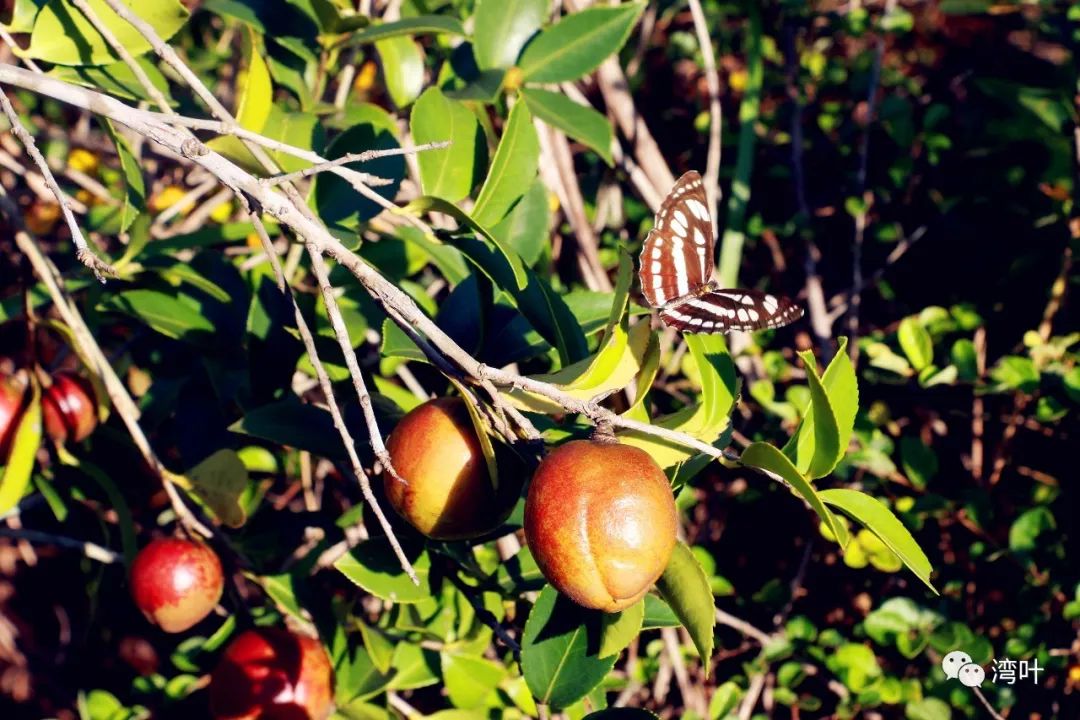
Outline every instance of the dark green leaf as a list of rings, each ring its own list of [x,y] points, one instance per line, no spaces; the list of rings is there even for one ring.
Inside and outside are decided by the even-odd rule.
[[[37,15],[31,35],[29,48],[20,55],[61,65],[104,65],[122,60],[80,10],[66,0],[51,0]],[[141,0],[138,4],[138,16],[153,28],[162,39],[169,40],[186,22],[189,13],[178,0]],[[151,44],[144,35],[110,9],[104,0],[88,0],[88,4],[100,20],[131,55],[138,56],[151,50]]]
[[[438,197],[454,203],[470,194],[486,155],[486,146],[476,118],[470,109],[459,101],[446,98],[437,87],[429,87],[417,100],[412,110],[410,123],[414,141],[417,145],[447,140],[452,144],[446,148],[420,152],[417,157],[424,194]]]
[[[537,174],[540,148],[531,115],[525,103],[516,103],[510,113],[486,179],[477,198],[472,215],[480,225],[488,227],[500,222],[524,193],[528,190]]]
[[[715,623],[715,607],[709,581],[699,562],[689,547],[680,541],[676,546],[667,566],[657,583],[657,588],[688,632],[702,661],[706,677],[708,676],[714,641],[713,630]]]
[[[597,68],[601,62],[621,48],[645,6],[645,3],[629,3],[614,7],[594,7],[566,16],[553,26],[545,30],[526,47],[518,64],[526,81],[533,83],[553,83],[575,80]]]
[[[528,40],[539,30],[547,16],[549,7],[547,0],[478,0],[474,15],[475,54],[479,67],[485,69],[497,68],[504,69],[511,67]]]
[[[644,617],[644,600],[642,600],[620,612],[603,614],[599,657],[604,658],[621,653],[641,631]]]
[[[785,481],[808,502],[843,548],[847,546],[848,538],[845,526],[837,521],[833,514],[823,503],[818,493],[813,487],[801,474],[789,458],[779,450],[768,443],[754,442],[743,451],[740,461],[745,465],[762,469],[779,476]]]
[[[577,103],[562,93],[535,88],[522,88],[521,94],[532,113],[549,125],[562,131],[572,138],[579,141],[600,155],[610,167],[613,163],[611,147],[614,137],[612,126],[606,117],[591,107]]]
[[[522,640],[522,670],[529,688],[537,702],[559,710],[579,700],[599,684],[612,668],[616,659],[614,655],[602,660],[599,655],[600,612],[582,609],[550,587],[545,585],[527,619]]]
[[[402,19],[393,22],[374,24],[352,35],[349,39],[350,44],[366,44],[389,38],[427,34],[442,34],[465,35],[464,28],[457,19],[445,16],[433,15],[424,15]]]
[[[864,493],[847,489],[832,489],[820,492],[821,499],[827,503],[838,508],[862,524],[872,532],[894,552],[915,575],[933,591],[937,592],[930,582],[932,567],[926,556],[908,530],[882,502]]]
[[[380,537],[362,542],[334,563],[334,567],[350,580],[368,592],[383,599],[399,603],[416,603],[430,598],[432,592],[428,578],[430,572],[431,562],[426,550],[421,547],[406,548],[406,552],[420,580],[420,586],[415,585],[402,568],[396,555],[385,538]]]

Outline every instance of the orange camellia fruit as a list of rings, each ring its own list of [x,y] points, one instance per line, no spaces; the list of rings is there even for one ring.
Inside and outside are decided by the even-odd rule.
[[[576,440],[559,446],[545,457],[534,474],[525,504],[524,527],[527,542],[544,576],[555,588],[584,607],[615,613],[640,600],[666,568],[676,542],[677,512],[669,481],[657,463],[644,450],[612,441]]]
[[[333,672],[329,658],[322,646],[317,640],[279,628],[258,628],[243,632],[230,643],[212,674],[209,688],[211,714],[218,720],[325,720],[332,710]]]
[[[152,541],[137,554],[130,570],[130,590],[135,604],[148,620],[167,632],[176,633],[186,631],[207,617],[220,600],[224,587],[224,578],[221,563],[216,553],[204,544],[178,538],[164,538]]]
[[[387,497],[397,512],[425,536],[442,540],[473,538],[491,530],[504,520],[511,508],[506,492],[496,492],[491,481],[482,448],[464,401],[458,398],[441,398],[426,402],[406,414],[394,429],[386,443],[391,462],[403,483],[384,471],[384,485]]]
[[[93,389],[87,380],[72,372],[62,371],[52,375],[52,383],[42,394],[42,416],[46,432],[57,442],[73,441],[80,442],[91,434],[96,427],[98,421]]]

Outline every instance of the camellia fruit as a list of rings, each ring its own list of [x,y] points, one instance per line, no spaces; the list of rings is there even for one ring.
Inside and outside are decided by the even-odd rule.
[[[0,379],[0,464],[5,463],[10,447],[19,424],[25,394],[23,389],[11,378]]]
[[[92,386],[82,377],[72,372],[62,371],[52,375],[52,383],[42,394],[42,414],[45,430],[56,442],[80,442],[91,434],[97,425],[97,413]]]
[[[650,455],[641,449],[611,441],[579,440],[563,444],[544,457],[533,477],[525,504],[524,527],[527,542],[545,578],[557,589],[584,607],[616,613],[641,599],[666,568],[676,542],[677,511],[668,479]]]
[[[205,544],[177,538],[164,538],[152,541],[137,554],[130,570],[130,589],[135,604],[148,620],[167,632],[176,633],[186,631],[207,617],[220,600],[225,585],[221,563],[216,553]]]
[[[258,628],[242,632],[229,644],[212,675],[209,689],[211,713],[216,720],[325,720],[332,710],[333,672],[329,658],[318,640],[277,628]]]
[[[393,430],[387,442],[391,463],[403,482],[384,472],[384,485],[387,497],[397,512],[423,534],[434,539],[447,540],[473,538],[491,530],[504,520],[511,508],[511,492],[496,492],[491,481],[483,451],[464,401],[458,398],[441,398],[426,402],[407,413]],[[510,487],[510,478],[499,487]]]

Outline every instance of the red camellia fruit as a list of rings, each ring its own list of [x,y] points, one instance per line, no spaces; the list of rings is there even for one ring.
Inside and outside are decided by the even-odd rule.
[[[0,379],[0,464],[5,463],[10,447],[19,424],[25,395],[24,389],[11,378]]]
[[[643,450],[611,441],[579,440],[562,444],[543,459],[532,480],[525,505],[524,528],[527,542],[544,576],[554,587],[584,607],[615,613],[639,601],[664,571],[676,543],[677,511],[668,479],[650,455]]]
[[[152,541],[137,554],[130,571],[131,594],[136,605],[149,621],[170,633],[184,632],[208,616],[220,600],[224,586],[222,566],[216,553],[205,544],[177,538],[164,538]]]
[[[407,482],[403,483],[384,472],[384,485],[387,497],[397,512],[423,534],[435,539],[450,540],[473,538],[491,530],[506,518],[511,508],[513,477],[500,483],[501,492],[496,492],[492,484],[484,455],[467,407],[461,398],[438,398],[416,407],[401,419],[388,438],[387,447],[393,468]]]
[[[85,379],[74,373],[66,371],[61,371],[52,376],[52,383],[44,392],[42,398],[42,411],[45,430],[54,441],[59,442],[71,441],[80,442],[91,434],[97,425],[97,413],[92,386]]]
[[[277,628],[258,628],[243,632],[230,643],[212,674],[209,688],[211,713],[216,720],[325,720],[332,710],[333,672],[329,658],[318,640]]]

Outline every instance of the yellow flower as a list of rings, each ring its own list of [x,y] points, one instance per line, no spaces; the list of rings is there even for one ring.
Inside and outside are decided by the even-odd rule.
[[[232,201],[225,201],[216,207],[210,214],[210,218],[216,222],[220,223],[224,223],[228,222],[232,215],[233,211]]]
[[[182,187],[171,185],[164,188],[151,198],[149,205],[150,210],[154,212],[160,212],[173,206],[183,198],[186,192]],[[194,207],[194,202],[187,202],[180,212],[184,215]]]
[[[80,148],[74,148],[69,153],[67,162],[69,167],[74,170],[88,174],[94,173],[99,165],[99,160],[96,154],[88,150]]]
[[[353,86],[354,90],[361,93],[365,93],[373,87],[377,71],[377,67],[374,61],[369,60],[364,62],[356,76]]]

